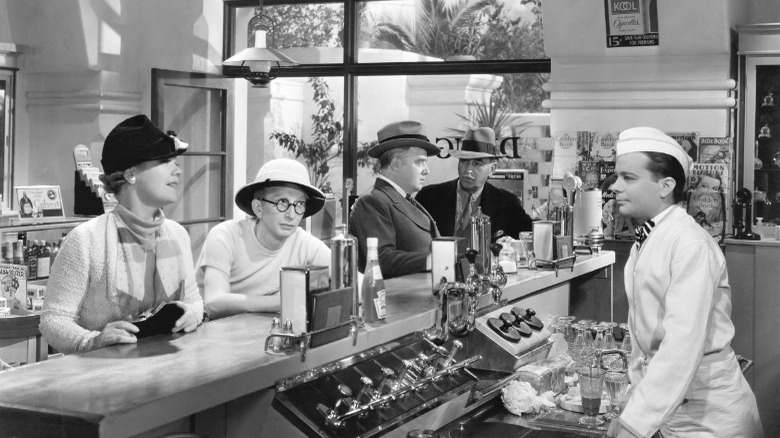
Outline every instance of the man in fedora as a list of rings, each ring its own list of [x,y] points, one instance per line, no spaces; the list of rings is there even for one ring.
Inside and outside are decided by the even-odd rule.
[[[251,217],[229,220],[214,227],[209,233],[204,244],[197,264],[196,279],[205,301],[206,312],[211,319],[247,312],[270,312],[280,310],[280,269],[287,266],[314,265],[330,265],[330,249],[321,241],[298,226],[303,218],[313,215],[323,207],[325,199],[324,194],[311,184],[306,167],[296,160],[282,158],[270,160],[260,168],[254,181],[241,188],[236,194],[235,201],[238,207]]]
[[[354,205],[350,221],[350,232],[357,237],[358,245],[358,268],[362,273],[366,264],[366,238],[378,237],[378,253],[381,271],[385,279],[430,269],[430,247],[432,238],[439,235],[433,219],[411,196],[420,189],[429,170],[427,164],[428,157],[439,153],[439,148],[427,140],[422,123],[415,121],[402,121],[389,124],[378,131],[378,144],[368,151],[368,155],[379,161],[379,172],[373,189],[369,194],[361,196]]]
[[[440,232],[445,236],[464,237],[459,242],[459,253],[465,250],[469,233],[469,219],[479,206],[484,214],[490,217],[493,240],[505,235],[518,239],[519,231],[532,230],[532,221],[523,208],[518,197],[510,192],[487,183],[487,180],[497,168],[498,159],[505,156],[498,150],[494,131],[488,127],[467,130],[461,143],[461,150],[450,151],[452,156],[458,158],[458,178],[445,182],[424,187],[418,194],[416,198],[433,217]]]

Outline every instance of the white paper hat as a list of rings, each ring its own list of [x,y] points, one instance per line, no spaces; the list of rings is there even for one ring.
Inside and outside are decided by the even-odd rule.
[[[624,154],[634,152],[653,152],[662,153],[673,156],[681,165],[687,178],[693,166],[693,160],[677,141],[658,129],[650,127],[634,127],[622,131],[619,135],[616,146],[616,156],[618,157]]]

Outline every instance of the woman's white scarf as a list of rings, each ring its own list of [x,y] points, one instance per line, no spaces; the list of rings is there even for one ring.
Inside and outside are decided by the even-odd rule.
[[[108,215],[106,234],[107,288],[109,299],[119,305],[125,315],[134,318],[163,302],[183,299],[185,278],[186,274],[181,250],[179,244],[163,225],[165,219],[162,209],[152,222],[144,221],[121,205],[117,205],[116,209]],[[147,272],[148,257],[155,257],[154,272]],[[146,290],[149,283],[154,285],[153,290]]]

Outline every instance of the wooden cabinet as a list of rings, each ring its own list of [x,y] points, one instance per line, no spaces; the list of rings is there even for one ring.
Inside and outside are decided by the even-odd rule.
[[[734,351],[754,361],[754,365],[745,375],[755,394],[767,438],[780,436],[780,418],[777,414],[780,403],[780,334],[780,272],[777,265],[780,260],[780,241],[747,241],[727,239],[725,252],[732,291],[732,317],[736,332],[732,344]]]

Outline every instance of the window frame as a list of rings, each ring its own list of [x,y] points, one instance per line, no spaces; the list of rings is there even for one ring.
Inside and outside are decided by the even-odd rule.
[[[343,119],[344,123],[343,178],[357,179],[357,79],[361,76],[456,75],[463,74],[498,74],[551,73],[551,62],[549,58],[526,60],[491,60],[418,62],[362,63],[358,62],[357,33],[358,22],[357,11],[357,0],[259,0],[223,0],[223,61],[234,54],[235,48],[236,12],[237,8],[303,4],[343,4],[345,19],[343,64],[303,64],[290,67],[279,67],[274,70],[278,77],[309,77],[316,76],[344,78],[344,110]]]
[[[14,186],[15,140],[15,120],[16,86],[16,77],[19,69],[14,67],[0,67],[0,79],[7,81],[8,85],[6,92],[4,106],[4,111],[0,113],[0,121],[4,126],[3,133],[4,135],[0,142],[3,148],[3,159],[2,180],[0,180],[0,194],[8,207],[13,209],[14,205],[13,186]]]

